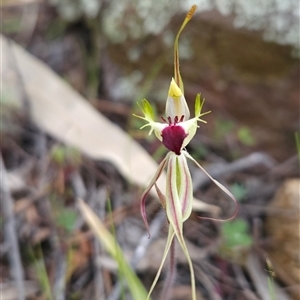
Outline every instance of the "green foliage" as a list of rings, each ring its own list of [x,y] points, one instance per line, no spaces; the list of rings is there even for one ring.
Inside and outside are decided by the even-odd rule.
[[[249,247],[252,245],[253,241],[251,237],[248,233],[248,223],[242,219],[234,219],[236,220],[226,222],[222,224],[222,236],[224,240],[224,244],[230,249],[234,249],[236,247]]]
[[[267,265],[268,279],[268,287],[270,298],[270,300],[276,300],[275,291],[275,285],[274,281],[275,273],[273,270],[271,262],[268,257],[266,260]]]
[[[275,300],[276,299],[275,294],[274,287],[275,285],[273,276],[269,275],[271,276],[268,276],[268,288],[270,296],[270,298],[271,300]]]
[[[48,300],[53,300],[53,296],[52,296],[50,280],[47,272],[43,255],[42,250],[40,246],[39,246],[34,250],[31,248],[28,249],[28,254],[33,262],[33,268],[37,281],[38,281],[42,291],[43,299]]]
[[[72,210],[67,208],[63,208],[62,210],[57,212],[56,219],[56,223],[57,225],[62,227],[63,228],[69,233],[71,233],[73,229],[77,218],[77,214],[76,212]]]
[[[226,259],[232,261],[236,263],[243,264],[245,261],[249,250],[253,243],[252,237],[248,234],[248,223],[242,219],[238,218],[234,220],[222,223],[221,234],[222,242],[219,248],[219,254]]]
[[[215,122],[215,138],[220,141],[224,139],[228,134],[236,134],[236,135],[238,139],[243,145],[248,146],[252,146],[256,144],[255,138],[249,128],[245,126],[238,127],[234,122],[230,120],[218,119]]]
[[[249,128],[244,126],[240,128],[239,128],[237,132],[237,135],[241,143],[242,143],[247,146],[253,146],[255,144],[255,140]]]
[[[111,225],[111,235],[113,236],[115,243],[116,256],[116,260],[118,264],[118,275],[121,285],[121,299],[124,300],[125,298],[125,292],[124,285],[126,281],[126,278],[123,277],[126,272],[126,268],[125,266],[125,271],[122,261],[122,253],[120,252],[120,248],[118,248],[116,230],[114,224],[112,207],[110,198],[108,198],[107,202],[107,206],[109,214]]]
[[[80,152],[76,149],[75,148],[62,145],[56,145],[51,149],[50,156],[55,163],[62,167],[66,165],[73,165],[77,166],[80,163],[81,159]]]

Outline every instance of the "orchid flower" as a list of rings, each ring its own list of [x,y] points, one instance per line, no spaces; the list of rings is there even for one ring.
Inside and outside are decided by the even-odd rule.
[[[145,210],[146,198],[152,187],[155,186],[160,201],[166,212],[167,219],[169,224],[168,236],[160,267],[148,294],[148,300],[159,278],[165,261],[174,239],[176,237],[187,259],[189,265],[191,277],[192,299],[196,300],[196,291],[194,273],[192,262],[183,235],[183,223],[188,219],[192,212],[193,196],[193,187],[192,180],[187,161],[187,158],[191,160],[221,189],[234,200],[234,196],[222,185],[208,174],[197,161],[192,158],[185,148],[195,135],[198,127],[198,122],[207,123],[201,117],[209,112],[202,113],[202,109],[204,102],[198,93],[195,100],[195,116],[191,119],[189,109],[184,94],[183,84],[179,70],[178,41],[180,33],[191,18],[195,12],[196,6],[194,5],[188,13],[176,37],[174,45],[174,77],[171,81],[168,93],[165,112],[167,118],[162,118],[163,122],[158,122],[154,121],[154,112],[149,102],[145,99],[140,102],[139,105],[144,116],[136,116],[148,122],[140,128],[150,127],[149,135],[153,132],[169,151],[166,156],[160,164],[153,178],[144,192],[142,196],[141,205],[141,213],[148,232],[149,228]],[[167,172],[166,179],[166,191],[165,196],[160,190],[156,183],[165,168]]]

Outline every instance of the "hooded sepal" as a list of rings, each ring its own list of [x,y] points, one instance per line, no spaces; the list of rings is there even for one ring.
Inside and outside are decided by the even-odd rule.
[[[166,103],[166,108],[165,113],[167,117],[171,117],[172,121],[176,116],[180,119],[183,115],[184,116],[184,120],[188,120],[190,116],[190,114],[188,106],[182,90],[180,88],[175,81],[174,78],[172,78],[169,89],[168,96]]]

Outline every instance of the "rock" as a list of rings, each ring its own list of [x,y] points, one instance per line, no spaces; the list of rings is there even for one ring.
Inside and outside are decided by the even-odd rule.
[[[269,207],[273,211],[278,211],[278,213],[270,215],[267,219],[266,224],[266,231],[272,240],[272,245],[268,252],[270,258],[273,264],[273,267],[277,277],[287,284],[292,286],[291,293],[296,297],[293,299],[299,299],[300,292],[299,288],[300,280],[300,253],[299,249],[300,241],[300,216],[299,212],[300,196],[300,179],[289,179],[284,182],[277,192]]]

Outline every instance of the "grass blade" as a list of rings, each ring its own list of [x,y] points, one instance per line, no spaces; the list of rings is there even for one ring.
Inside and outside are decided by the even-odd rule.
[[[112,234],[108,231],[102,222],[98,217],[84,201],[78,198],[79,208],[88,224],[101,243],[102,243],[108,252],[118,263],[120,269],[119,271],[120,273],[126,281],[133,300],[141,300],[147,298],[147,293],[143,285],[139,279],[126,260],[122,251],[118,244],[116,243],[115,239]]]

